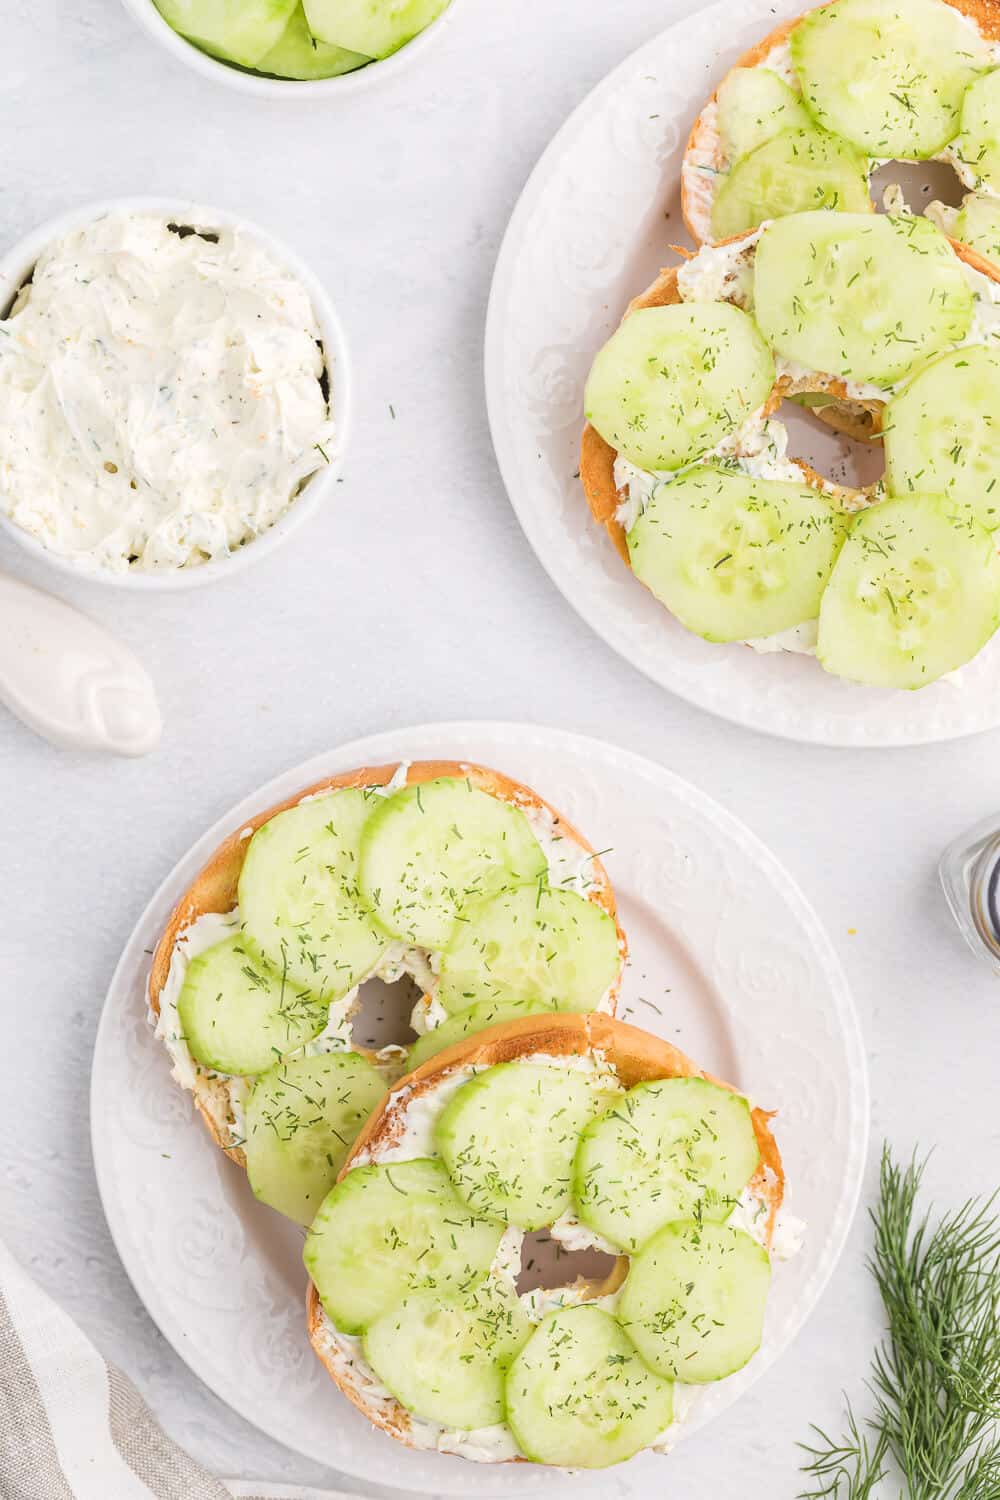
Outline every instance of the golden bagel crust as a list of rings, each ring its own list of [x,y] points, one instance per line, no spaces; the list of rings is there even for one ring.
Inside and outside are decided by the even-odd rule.
[[[158,1017],[161,993],[166,982],[177,941],[198,918],[208,913],[229,913],[237,903],[238,883],[252,833],[278,814],[295,806],[306,797],[345,788],[370,788],[388,785],[399,768],[399,763],[365,768],[322,779],[245,821],[219,845],[175,907],[153,954],[148,984],[149,1010]],[[604,909],[615,922],[623,968],[628,946],[617,916],[614,895],[606,870],[583,835],[532,790],[491,769],[469,763],[449,761],[422,761],[409,764],[405,784],[412,785],[443,777],[466,777],[475,787],[516,806],[546,811],[552,816],[554,831],[591,856],[593,880],[586,897]],[[241,1147],[228,1144],[218,1121],[228,1109],[227,1081],[200,1074],[192,1097],[215,1143],[238,1165],[245,1167],[245,1155]],[[621,973],[611,990],[610,1003],[616,1005]]]
[[[681,184],[681,204],[684,221],[696,244],[706,242],[696,225],[697,216],[694,191],[684,170],[693,154],[710,157],[712,166],[719,170],[722,165],[718,136],[706,114],[710,106],[718,104],[718,90],[733,71],[752,68],[761,63],[771,50],[785,42],[808,11],[790,21],[782,23],[748,51],[736,62],[710,96],[691,129],[682,161]],[[975,22],[981,35],[988,40],[1000,40],[1000,0],[944,0],[948,4]],[[828,0],[828,4],[836,4],[838,0]]]
[[[584,425],[580,454],[580,477],[593,519],[605,528],[621,558],[631,567],[624,529],[615,517],[623,496],[614,483],[614,467],[618,454],[588,422]],[[843,408],[822,409],[814,413],[828,424],[849,436],[866,441],[881,430],[881,414],[886,402],[877,400],[856,400],[849,397],[848,385],[842,378],[818,375],[814,384],[796,381],[796,390],[818,390],[849,403]],[[682,303],[678,282],[678,267],[665,268],[645,290],[629,302],[621,322],[636,310]],[[861,492],[829,481],[798,459],[792,460],[803,470],[804,481],[850,508]],[[961,261],[995,282],[1000,282],[1000,268],[967,246],[949,238],[950,247]],[[765,416],[773,413],[790,390],[792,381],[786,376],[778,378],[764,409]],[[731,243],[748,236],[738,236],[721,243]]]
[[[737,1089],[699,1068],[690,1058],[669,1043],[611,1016],[594,1013],[587,1015],[560,1014],[522,1018],[495,1026],[445,1050],[395,1085],[362,1130],[338,1179],[342,1180],[354,1163],[363,1164],[398,1142],[404,1125],[404,1103],[431,1091],[453,1070],[469,1066],[490,1067],[530,1055],[586,1056],[598,1051],[612,1064],[625,1088],[664,1078],[698,1076],[739,1094]],[[315,1286],[311,1281],[307,1293],[307,1326],[312,1347],[333,1381],[368,1420],[407,1446],[416,1447],[411,1416],[395,1399],[373,1399],[351,1364],[325,1337],[326,1318]],[[779,1150],[769,1125],[774,1113],[753,1107],[752,1120],[762,1162],[749,1187],[768,1210],[767,1239],[769,1247],[784,1192],[784,1174]],[[611,1274],[601,1283],[580,1278],[573,1286],[586,1286],[591,1297],[607,1295],[618,1289],[627,1274],[628,1256],[619,1256]]]

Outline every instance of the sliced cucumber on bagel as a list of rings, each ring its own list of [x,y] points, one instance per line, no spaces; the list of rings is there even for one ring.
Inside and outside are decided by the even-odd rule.
[[[710,467],[693,467],[668,483],[659,485],[626,537],[633,572],[686,627],[707,640],[723,642],[768,636],[818,617],[821,597],[847,530],[846,518],[814,488],[782,481],[762,480]]]
[[[374,58],[383,58],[400,49],[433,22],[447,7],[449,0],[303,0],[310,29],[317,38]]]
[[[531,1015],[553,1014],[556,1007],[519,998],[482,1001],[451,1015],[439,1025],[419,1038],[409,1049],[407,1060],[407,1071],[413,1071],[447,1048],[481,1031],[508,1021]]]
[[[761,329],[777,353],[808,368],[885,388],[902,378],[920,363],[965,337],[972,321],[974,296],[948,240],[929,220],[912,216],[856,215],[816,212],[780,219],[765,228],[757,245],[754,266],[754,311]]]
[[[442,778],[407,787],[385,800],[370,819],[363,835],[360,865],[361,892],[388,931],[409,942],[439,950],[450,940],[458,918],[474,903],[505,889],[544,878],[548,862],[522,810],[457,778]]]
[[[771,137],[736,164],[722,181],[712,207],[712,230],[714,238],[721,241],[758,227],[762,222],[806,210],[834,210],[863,213],[870,210],[867,157],[848,141],[811,125],[807,128],[790,129]]]
[[[697,1215],[706,1221],[726,1219],[759,1166],[760,1152],[747,1099],[704,1079],[689,1076],[636,1085],[584,1131],[577,1152],[574,1171],[574,1193],[578,1217],[601,1237],[626,1250],[637,1251],[665,1222]]]
[[[581,1131],[608,1103],[588,1073],[558,1066],[527,1063],[510,1063],[497,1065],[462,1086],[444,1108],[435,1125],[435,1144],[458,1192],[474,1213],[531,1231],[549,1225],[572,1206],[573,1165]]]
[[[252,1076],[272,1068],[277,1058],[302,1046],[325,1028],[329,1017],[329,1004],[320,995],[273,970],[254,952],[242,932],[217,944],[192,959],[187,968],[177,1004],[182,1032],[192,1057],[203,1066],[220,1073],[236,1076]]]
[[[250,1185],[257,1198],[298,1223],[308,1226],[333,1185],[363,1124],[386,1093],[386,1083],[371,1062],[358,1053],[347,1052],[285,1060],[256,1079],[245,1106],[246,1137],[243,1146]]]
[[[811,11],[790,32],[791,55],[807,106],[822,128],[835,132],[877,158],[926,159],[940,151],[958,132],[965,89],[991,64],[988,45],[957,8],[936,0],[840,0]]]
[[[950,232],[955,239],[968,246],[987,259],[1000,262],[1000,200],[979,194],[967,194]]]
[[[961,132],[951,146],[951,152],[972,177],[974,186],[1000,193],[1000,69],[987,74],[973,83],[964,96],[961,119]]]
[[[504,1419],[504,1381],[509,1365],[530,1337],[533,1326],[522,1307],[512,1282],[490,1276],[469,1295],[448,1297],[432,1292],[414,1294],[373,1321],[364,1335],[364,1354],[381,1381],[406,1409],[418,1416],[463,1431],[497,1424]]]
[[[621,963],[616,923],[602,907],[570,891],[553,890],[539,883],[505,892],[470,907],[456,928],[440,960],[440,983],[435,995],[452,1014],[484,1000],[523,999],[556,1010],[585,1011],[595,1009],[618,977]]]
[[[378,926],[358,887],[358,856],[362,832],[376,805],[386,800],[357,788],[345,788],[308,800],[267,820],[251,838],[239,879],[239,906],[247,935],[276,972],[331,999],[343,997],[369,973],[389,946],[390,938]]]
[[[415,1291],[430,1290],[446,1294],[468,1294],[487,1276],[503,1232],[503,1225],[480,1218],[460,1199],[440,1161],[419,1158],[390,1164],[356,1167],[330,1191],[320,1208],[305,1240],[304,1261],[327,1313],[337,1328],[348,1334],[361,1334],[373,1321]]]
[[[588,1305],[556,1310],[544,1318],[510,1368],[506,1383],[507,1418],[521,1451],[533,1461],[560,1467],[598,1469],[622,1462],[652,1444],[670,1426],[673,1416],[673,1382],[654,1373],[642,1360],[614,1317],[599,1307]]]
[[[992,535],[976,522],[968,508],[940,496],[917,494],[885,501],[858,515],[840,554],[821,606],[817,655],[829,672],[862,683],[889,688],[918,689],[968,662],[983,647],[1000,624],[1000,560]]]
[[[766,1251],[745,1232],[721,1224],[693,1221],[669,1223],[632,1259],[619,1306],[620,1320],[646,1364],[663,1376],[692,1384],[715,1382],[742,1368],[760,1346],[766,1300],[770,1282],[770,1263]]]
[[[923,367],[889,403],[883,418],[886,474],[890,492],[898,496],[917,491],[942,495],[971,509],[977,521],[989,531],[1000,527],[1000,350],[992,344],[960,348]]]
[[[732,68],[717,91],[718,127],[724,158],[733,165],[783,131],[810,127],[813,123],[799,96],[779,75],[764,66]]]
[[[626,459],[647,470],[672,470],[693,461],[734,432],[748,416],[764,404],[774,383],[774,361],[758,327],[744,311],[727,303],[696,303],[644,308],[630,314],[597,355],[585,388],[586,418],[605,441]]]

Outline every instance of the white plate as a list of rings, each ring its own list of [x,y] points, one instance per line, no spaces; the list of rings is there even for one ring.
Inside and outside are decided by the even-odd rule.
[[[801,1256],[776,1270],[763,1349],[746,1371],[707,1392],[692,1428],[726,1408],[787,1347],[815,1303],[840,1253],[857,1201],[867,1144],[868,1108],[865,1056],[846,980],[819,922],[788,875],[746,829],[707,797],[659,766],[604,743],[528,726],[458,724],[393,731],[342,747],[284,774],[246,799],[203,837],[171,873],[140,920],[112,981],[98,1035],[92,1080],[92,1140],[101,1196],[118,1251],[143,1301],[167,1338],[209,1387],[272,1437],[347,1475],[437,1495],[497,1495],[562,1486],[562,1476],[517,1465],[472,1471],[459,1459],[410,1453],[371,1428],[326,1379],[308,1344],[304,1325],[301,1233],[253,1199],[242,1173],[217,1150],[192,1115],[190,1100],[170,1080],[167,1058],[146,1024],[145,987],[151,950],[175,902],[219,841],[252,814],[328,773],[400,758],[462,758],[493,765],[537,789],[577,824],[605,856],[633,953],[619,1014],[687,1049],[698,1061],[780,1112],[776,1130],[788,1171],[790,1210],[810,1223]],[[649,1455],[634,1460],[627,1477],[664,1482],[663,1460]]]
[[[675,263],[670,241],[688,242],[680,214],[679,171],[687,134],[707,95],[739,56],[803,4],[775,9],[769,0],[723,0],[664,31],[620,65],[585,99],[553,140],[529,180],[509,226],[495,272],[487,328],[485,372],[490,421],[498,459],[513,506],[537,555],[564,596],[612,647],[651,678],[697,705],[748,727],[798,740],[850,746],[902,745],[954,738],[1000,725],[1000,640],[995,639],[963,673],[963,685],[941,682],[914,694],[853,686],[825,674],[815,661],[783,653],[760,657],[744,647],[711,645],[684,630],[628,572],[605,533],[591,521],[577,476],[583,387],[593,356],[616,326],[628,300],[651,281],[662,265]],[[789,419],[789,402],[780,414],[794,430],[791,448],[835,478],[845,445],[815,437],[818,423]],[[803,430],[810,434],[811,451],[795,444]]]

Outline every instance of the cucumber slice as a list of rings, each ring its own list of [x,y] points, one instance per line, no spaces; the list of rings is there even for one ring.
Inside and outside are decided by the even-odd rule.
[[[361,890],[387,929],[405,940],[433,949],[445,946],[459,917],[471,903],[507,888],[542,878],[548,864],[522,810],[475,788],[466,780],[443,778],[402,789],[385,801],[372,816],[363,836],[360,869]]]
[[[980,78],[969,87],[964,97],[961,118],[961,132],[952,144],[952,150],[957,159],[974,174],[976,187],[984,187],[995,192],[1000,191],[1000,70],[996,70]]]
[[[244,1147],[249,1182],[257,1198],[300,1224],[308,1225],[333,1185],[363,1124],[385,1095],[387,1085],[372,1064],[358,1053],[331,1053],[313,1057],[302,1057],[282,1062],[257,1079],[245,1106],[246,1136]]]
[[[188,40],[216,56],[246,67],[254,67],[280,40],[296,7],[297,0],[155,0],[157,8],[171,27]]]
[[[673,1420],[673,1384],[646,1367],[615,1318],[597,1306],[583,1305],[554,1311],[542,1321],[509,1369],[506,1384],[507,1419],[522,1452],[533,1461],[561,1467],[597,1469],[620,1463],[653,1444]]]
[[[389,945],[358,890],[358,851],[363,830],[374,807],[385,801],[371,793],[350,787],[303,803],[270,819],[252,836],[239,881],[239,904],[247,936],[273,967],[297,984],[309,986],[330,999],[343,997],[371,971]]]
[[[947,239],[928,219],[912,216],[856,215],[815,212],[779,220],[766,227],[757,245],[754,268],[754,315],[777,353],[814,371],[887,387],[937,352],[966,336],[973,317],[973,295]]]
[[[522,1308],[512,1282],[491,1277],[467,1297],[447,1298],[431,1291],[410,1297],[375,1320],[364,1335],[364,1355],[382,1382],[409,1412],[452,1429],[470,1430],[504,1421],[504,1380],[508,1366],[529,1339],[533,1326]]]
[[[198,1063],[217,1072],[237,1076],[257,1075],[273,1067],[277,1058],[304,1045],[326,1027],[330,1007],[318,994],[295,984],[268,968],[251,948],[242,934],[237,934],[191,959],[178,1000],[178,1014],[183,1034],[192,1055]]]
[[[1000,263],[1000,201],[976,194],[968,194],[963,201],[962,207],[952,227],[951,235],[986,258]]]
[[[724,1225],[691,1221],[667,1224],[632,1261],[619,1304],[619,1319],[647,1365],[662,1375],[693,1384],[712,1383],[741,1369],[759,1348],[770,1277],[770,1263],[766,1251],[746,1233]]]
[[[302,5],[300,3],[293,13],[284,33],[274,48],[259,60],[256,71],[297,80],[315,80],[336,76],[358,69],[372,60],[362,54],[320,41],[310,32]]]
[[[991,536],[965,508],[936,495],[916,494],[885,501],[858,515],[832,574],[821,608],[817,654],[827,671],[854,681],[882,687],[917,689],[970,660],[992,636],[1000,620],[1000,559]]]
[[[765,221],[808,210],[829,210],[864,212],[870,209],[867,158],[851,144],[814,126],[804,129],[790,129],[769,139],[737,164],[723,180],[712,209],[712,229],[715,239],[725,239],[755,228]]]
[[[574,1160],[582,1130],[607,1103],[585,1074],[568,1068],[527,1063],[504,1063],[487,1070],[459,1088],[440,1114],[435,1127],[435,1145],[459,1194],[474,1212],[530,1231],[549,1225],[571,1207]]]
[[[704,1079],[674,1078],[637,1085],[583,1132],[575,1162],[574,1191],[577,1213],[582,1222],[612,1243],[635,1252],[666,1222],[696,1215],[705,1220],[724,1220],[759,1166],[759,1150],[747,1100]]]
[[[539,884],[509,891],[475,905],[457,925],[440,961],[440,983],[436,995],[450,1012],[462,1011],[477,1001],[522,998],[560,1011],[587,1011],[595,1008],[618,976],[621,964],[615,923],[604,909],[572,892],[548,889]]]
[[[1000,350],[991,345],[967,347],[951,352],[921,369],[888,405],[883,417],[886,477],[890,493],[900,495],[916,491],[939,494],[970,508],[977,521],[989,531],[1000,527]]]
[[[658,486],[626,537],[633,572],[688,629],[710,641],[738,641],[771,635],[818,616],[821,597],[847,530],[847,521],[816,489],[783,481],[758,480],[744,474],[697,466]]]
[[[482,1001],[451,1016],[440,1025],[419,1038],[408,1051],[407,1071],[413,1071],[445,1049],[487,1028],[528,1015],[552,1014],[554,1007],[522,999],[494,1000]]]
[[[440,1161],[417,1159],[398,1163],[355,1168],[328,1193],[306,1237],[304,1261],[328,1315],[340,1331],[356,1335],[414,1291],[433,1290],[445,1295],[469,1293],[487,1276],[503,1232],[503,1225],[476,1217],[458,1197]]]
[[[718,126],[724,159],[732,166],[765,142],[786,130],[810,127],[812,122],[799,96],[783,79],[766,67],[735,68],[726,76],[717,93]]]
[[[629,315],[594,360],[585,391],[585,415],[597,432],[626,459],[647,470],[671,470],[693,461],[735,431],[747,416],[763,405],[774,384],[774,361],[754,321],[742,310],[725,302],[643,308]]]
[[[958,132],[964,91],[989,64],[989,47],[958,10],[937,0],[841,0],[809,12],[795,27],[790,36],[791,54],[806,104],[820,125],[863,148],[873,157],[923,160],[934,155]]]
[[[377,58],[383,58],[400,49],[433,22],[447,7],[449,0],[303,0],[310,29],[317,38]]]

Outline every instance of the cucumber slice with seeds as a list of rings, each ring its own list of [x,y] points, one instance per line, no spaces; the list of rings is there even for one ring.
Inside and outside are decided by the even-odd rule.
[[[518,1299],[513,1283],[490,1276],[470,1296],[446,1298],[433,1291],[412,1296],[374,1321],[364,1335],[364,1354],[381,1381],[409,1412],[453,1429],[468,1430],[497,1424],[504,1420],[504,1380],[508,1367],[529,1338],[533,1327]]]
[[[407,1071],[413,1071],[445,1049],[483,1030],[523,1016],[553,1014],[554,1007],[522,999],[482,1001],[452,1015],[440,1025],[419,1038],[410,1048],[407,1060]]]
[[[691,1385],[717,1381],[742,1368],[759,1348],[770,1277],[770,1263],[766,1251],[745,1232],[723,1225],[690,1221],[667,1224],[632,1261],[619,1304],[619,1319],[647,1365],[662,1375]]]
[[[455,930],[440,961],[440,984],[435,994],[451,1013],[485,1000],[525,999],[561,1011],[587,1011],[595,1008],[617,977],[621,966],[616,925],[605,910],[575,893],[549,889],[539,884],[504,893],[471,907]]]
[[[358,69],[372,60],[365,55],[320,41],[310,32],[302,5],[299,3],[278,43],[256,65],[257,71],[298,80],[315,80],[336,76]]]
[[[363,830],[374,808],[385,801],[372,793],[349,787],[309,800],[268,820],[251,838],[239,881],[240,911],[248,937],[277,972],[332,999],[343,997],[371,971],[390,943],[361,896],[358,885],[358,853]]]
[[[1000,560],[993,537],[974,520],[969,510],[940,496],[916,494],[885,501],[858,515],[836,565],[821,606],[817,656],[827,671],[854,681],[889,688],[916,689],[963,665],[979,652],[1000,624]]]
[[[221,59],[253,68],[279,41],[296,7],[297,0],[154,0],[157,8],[171,27],[191,42]]]
[[[604,1238],[630,1251],[637,1251],[665,1222],[698,1214],[706,1220],[724,1220],[759,1166],[759,1150],[747,1100],[702,1078],[675,1078],[637,1085],[583,1132],[575,1162],[574,1193],[579,1219]]]
[[[236,934],[195,957],[189,964],[178,999],[178,1014],[183,1034],[193,1058],[203,1066],[233,1076],[255,1075],[270,1069],[281,1056],[300,1047],[324,1029],[329,1017],[329,1005],[320,996],[273,971],[253,952],[243,934]]]
[[[809,12],[790,32],[791,55],[806,105],[820,124],[879,158],[924,159],[936,154],[958,132],[965,89],[989,66],[989,47],[958,10],[938,0],[841,0]]]
[[[949,353],[921,369],[887,407],[883,417],[886,477],[891,494],[899,496],[916,491],[940,494],[971,509],[977,521],[989,531],[1000,527],[1000,351],[994,346],[970,346]]]
[[[1000,263],[1000,200],[977,194],[968,194],[963,201],[962,207],[950,231],[953,238],[968,246],[986,258]]]
[[[847,520],[815,489],[782,481],[758,480],[743,474],[696,466],[657,488],[626,537],[633,572],[687,628],[711,641],[738,641],[771,635],[818,616],[821,597],[847,530]]]
[[[477,1213],[530,1231],[550,1224],[571,1207],[573,1166],[581,1131],[607,1103],[585,1072],[560,1067],[518,1062],[496,1065],[462,1086],[448,1102],[435,1125],[435,1144],[461,1197]]]
[[[732,69],[720,86],[717,94],[718,126],[724,158],[732,166],[765,142],[786,130],[811,127],[812,121],[799,96],[783,79],[765,66]]]
[[[431,24],[447,7],[449,0],[303,0],[310,30],[318,38],[375,58],[383,58],[398,50]]]
[[[814,371],[888,387],[928,358],[966,336],[973,316],[973,296],[960,263],[943,234],[927,219],[913,216],[855,215],[818,212],[802,214],[775,221],[764,230],[757,245],[754,267],[754,304],[757,321],[777,353]]]
[[[441,1162],[430,1159],[416,1159],[398,1163],[354,1168],[328,1193],[307,1235],[303,1259],[328,1315],[339,1330],[356,1335],[414,1291],[432,1290],[445,1294],[466,1294],[479,1285],[488,1273],[504,1230],[501,1224],[476,1217],[456,1193]]]
[[[533,1461],[560,1467],[596,1469],[620,1463],[652,1444],[670,1425],[673,1418],[673,1384],[648,1369],[615,1318],[598,1306],[584,1305],[551,1312],[540,1324],[510,1368],[506,1383],[507,1419],[522,1452]]]
[[[976,187],[984,187],[995,192],[1000,191],[1000,69],[987,74],[973,83],[964,96],[961,119],[961,132],[952,143],[951,149],[960,162],[974,175]]]
[[[333,1185],[361,1128],[386,1093],[386,1083],[366,1057],[356,1053],[331,1053],[285,1061],[258,1077],[245,1106],[246,1136],[244,1147],[249,1184],[258,1199],[300,1224],[308,1225]]]
[[[693,461],[732,433],[766,401],[774,382],[773,358],[754,321],[740,309],[724,302],[642,308],[629,315],[594,360],[585,391],[585,413],[595,430],[624,457],[646,470],[671,470]]]
[[[715,239],[725,239],[755,228],[763,222],[806,210],[829,210],[864,212],[870,208],[867,158],[850,143],[815,127],[788,130],[771,138],[738,163],[722,181],[712,209],[712,228]]]
[[[362,892],[386,928],[403,940],[438,950],[449,941],[457,920],[472,903],[506,889],[542,878],[548,864],[522,810],[455,778],[442,778],[403,789],[384,801],[367,825],[362,842],[360,878]]]

